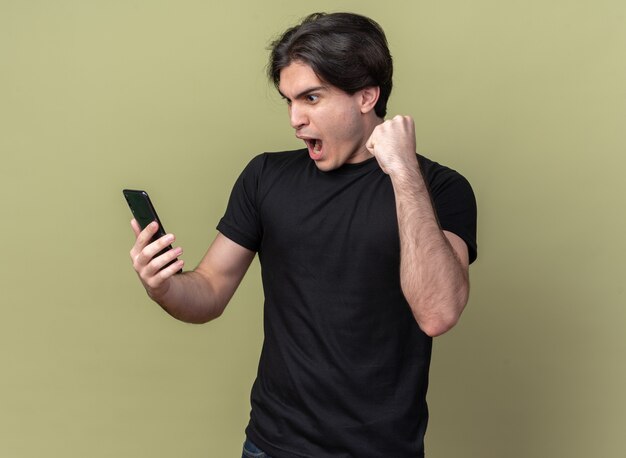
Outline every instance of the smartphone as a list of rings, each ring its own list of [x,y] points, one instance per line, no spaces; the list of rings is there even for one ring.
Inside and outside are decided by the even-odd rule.
[[[153,205],[147,192],[142,190],[123,189],[123,193],[133,215],[143,231],[151,222],[156,221],[159,226],[157,231],[150,241],[150,244],[166,234],[163,226]],[[172,248],[172,246],[170,245],[154,256],[159,256]],[[174,259],[163,267],[164,268],[177,261],[177,259]],[[182,272],[182,269],[178,272],[178,273]]]

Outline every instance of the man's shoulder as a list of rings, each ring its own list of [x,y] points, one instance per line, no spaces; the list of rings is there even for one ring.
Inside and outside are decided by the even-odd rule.
[[[417,154],[418,161],[420,165],[421,170],[427,173],[459,173],[449,167],[420,154]]]
[[[303,168],[308,162],[309,158],[306,149],[301,149],[297,150],[280,151],[270,152],[265,152],[257,155],[250,160],[244,171],[244,174],[262,175],[274,172],[278,172],[290,167]]]
[[[279,151],[264,152],[257,155],[252,158],[247,166],[259,167],[259,166],[263,167],[268,165],[273,166],[301,161],[305,161],[308,157],[306,153],[307,149],[299,149],[295,150]]]
[[[306,148],[299,149],[282,151],[269,151],[261,153],[255,156],[252,160],[260,160],[261,157],[263,161],[270,160],[279,162],[286,160],[292,160],[296,158],[306,158]]]
[[[469,184],[464,176],[456,170],[450,167],[441,164],[422,155],[418,154],[418,161],[420,165],[420,168],[426,180],[430,187],[446,184],[452,182],[459,182]]]

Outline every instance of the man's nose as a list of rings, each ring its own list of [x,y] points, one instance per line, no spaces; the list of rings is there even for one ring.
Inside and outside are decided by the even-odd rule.
[[[293,103],[289,108],[290,123],[293,128],[297,130],[304,126],[308,123],[308,119],[305,112],[301,107],[296,107]]]

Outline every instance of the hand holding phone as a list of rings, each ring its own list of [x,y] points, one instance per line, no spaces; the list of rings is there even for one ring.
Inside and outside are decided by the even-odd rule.
[[[162,224],[147,192],[140,190],[123,189],[123,193],[134,217],[142,231],[145,230],[148,225],[154,221],[158,224],[158,228],[151,238],[147,245],[160,241],[160,244],[166,243],[161,240],[166,234]],[[172,249],[171,244],[166,244],[156,253],[152,257],[152,259],[156,258],[165,254]],[[174,253],[167,255],[172,258],[158,270],[161,271],[179,260]],[[136,253],[133,259],[134,262],[139,253]],[[183,272],[180,268],[177,273]],[[176,253],[182,250],[176,249]],[[146,283],[143,277],[141,278]]]

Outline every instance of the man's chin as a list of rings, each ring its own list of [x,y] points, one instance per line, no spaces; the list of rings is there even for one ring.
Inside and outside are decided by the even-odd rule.
[[[315,161],[314,161],[317,168],[321,171],[326,172],[331,171],[340,167],[341,166],[330,162],[326,160],[317,160]]]

